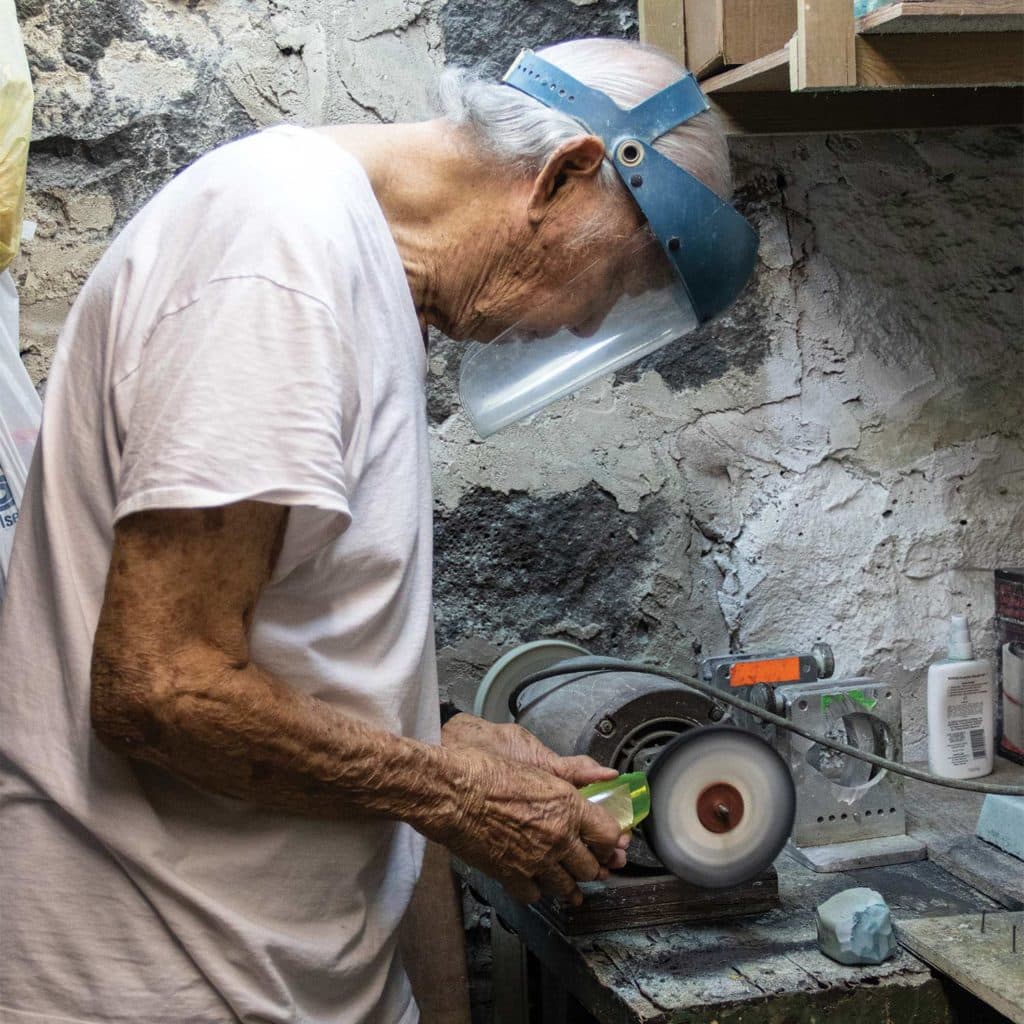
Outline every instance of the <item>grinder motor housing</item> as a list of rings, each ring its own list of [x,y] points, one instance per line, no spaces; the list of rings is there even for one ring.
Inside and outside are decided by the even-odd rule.
[[[556,663],[565,672],[517,690],[516,721],[560,755],[586,755],[621,772],[647,772],[652,790],[652,813],[635,834],[628,858],[634,867],[667,870],[701,887],[718,888],[745,882],[769,867],[788,838],[795,813],[795,790],[787,768],[776,752],[762,739],[746,731],[719,725],[726,717],[725,705],[680,683],[650,673],[610,669],[586,669],[579,658]]]
[[[572,672],[573,659],[562,663],[567,674],[532,684],[522,695],[516,721],[554,751],[566,756],[586,754],[622,773],[637,771],[649,772],[661,751],[689,729],[716,724],[724,718],[723,707],[704,695],[657,676],[618,672]],[[630,849],[630,863],[649,868],[662,867],[641,828]]]

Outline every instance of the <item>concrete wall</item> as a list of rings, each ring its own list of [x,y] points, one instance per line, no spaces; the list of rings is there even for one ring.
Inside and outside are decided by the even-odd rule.
[[[1024,563],[1024,314],[1022,310],[1021,133],[987,130],[739,141],[733,146],[741,205],[762,232],[757,278],[731,315],[701,333],[484,444],[475,441],[453,398],[457,347],[438,338],[432,350],[430,403],[436,472],[438,633],[444,677],[458,699],[469,700],[480,669],[504,646],[546,635],[572,638],[595,651],[653,657],[689,669],[697,655],[758,646],[833,643],[842,673],[877,672],[904,688],[909,747],[922,751],[921,685],[925,665],[940,647],[946,615],[965,609],[988,648],[992,567]],[[44,382],[56,333],[72,299],[114,232],[175,171],[212,146],[270,123],[419,118],[430,110],[430,83],[445,60],[507,62],[521,46],[583,34],[636,34],[635,5],[607,0],[450,1],[232,0],[18,0],[38,94],[28,210],[39,230],[14,267],[24,303],[24,357],[36,381]]]

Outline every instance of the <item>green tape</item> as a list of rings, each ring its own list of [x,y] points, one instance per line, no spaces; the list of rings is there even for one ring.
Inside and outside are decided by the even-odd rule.
[[[870,711],[876,707],[878,702],[877,699],[868,697],[861,690],[853,690],[843,693],[823,695],[821,699],[821,705],[822,711],[826,711],[834,701],[848,699]]]

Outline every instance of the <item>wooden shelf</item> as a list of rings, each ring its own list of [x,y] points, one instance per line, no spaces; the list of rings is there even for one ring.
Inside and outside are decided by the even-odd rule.
[[[727,135],[741,136],[932,129],[986,125],[994,126],[1019,124],[1024,118],[1024,88],[984,87],[939,89],[817,91],[799,92],[728,92],[710,97],[721,118]]]
[[[794,0],[797,4],[797,32],[783,48],[705,79],[701,84],[732,134],[792,133],[806,131],[849,131],[1024,122],[1024,0],[902,0],[854,20],[851,0]],[[641,6],[657,4],[657,0],[641,0]]]
[[[729,92],[777,92],[790,90],[790,54],[788,45],[782,49],[735,68],[726,71],[705,80],[700,84],[707,95]]]
[[[857,31],[862,35],[881,33],[889,34],[902,33],[999,32],[1024,30],[1024,7],[1016,0],[975,0],[959,2],[947,2],[943,0],[905,0],[878,9],[858,20]]]
[[[995,86],[1016,86],[1024,80],[1024,32],[972,32],[857,36],[854,41],[856,85],[834,87],[872,90],[889,89]],[[781,50],[704,80],[701,86],[709,96],[722,92],[795,91],[792,82],[792,42]]]

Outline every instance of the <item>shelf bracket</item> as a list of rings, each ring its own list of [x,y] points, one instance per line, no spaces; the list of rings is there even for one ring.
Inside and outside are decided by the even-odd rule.
[[[638,9],[640,38],[642,42],[660,48],[686,67],[684,0],[639,0]]]
[[[816,89],[832,89],[857,86],[854,13],[852,0],[794,0],[797,4],[797,31],[790,44],[790,87],[793,92]]]

